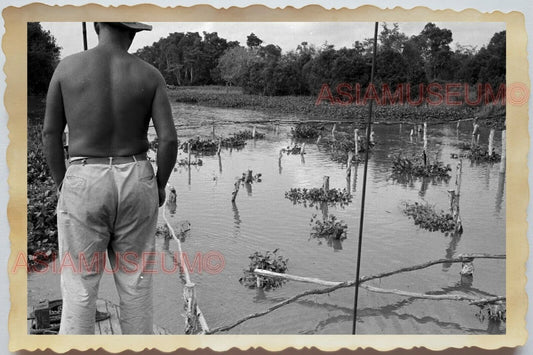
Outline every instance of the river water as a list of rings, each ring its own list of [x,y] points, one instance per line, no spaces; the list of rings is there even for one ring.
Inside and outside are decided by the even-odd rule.
[[[202,156],[203,166],[177,167],[168,181],[177,190],[177,210],[168,217],[177,231],[185,221],[192,227],[181,244],[192,265],[195,256],[205,263],[210,254],[215,267],[224,261],[222,270],[193,270],[190,277],[195,284],[199,304],[211,328],[229,324],[244,316],[261,311],[300,292],[321,286],[291,282],[286,283],[282,288],[266,292],[245,288],[239,281],[252,253],[279,250],[278,254],[289,259],[287,273],[333,281],[354,280],[355,274],[363,169],[363,164],[358,164],[356,181],[351,181],[352,203],[343,207],[329,207],[327,212],[347,222],[347,240],[330,244],[310,238],[310,218],[323,213],[319,208],[295,204],[284,197],[285,191],[295,187],[321,187],[324,175],[330,176],[330,188],[347,188],[345,166],[333,161],[325,150],[308,140],[305,155],[285,155],[279,160],[279,150],[291,144],[290,125],[255,124],[257,131],[266,134],[265,140],[248,140],[244,149],[223,149],[220,156]],[[451,153],[460,153],[457,142],[470,142],[472,126],[469,121],[456,130],[456,124],[428,126],[428,155],[432,161],[435,157],[454,168],[448,181],[413,180],[401,183],[391,178],[392,156],[400,152],[405,155],[420,154],[422,147],[421,135],[410,138],[411,127],[406,125],[374,126],[376,145],[369,160],[361,267],[361,275],[370,275],[464,253],[505,254],[505,175],[499,173],[499,164],[463,162],[460,204],[464,232],[459,238],[421,229],[402,213],[402,202],[427,202],[444,211],[449,209],[448,189],[454,189],[456,159],[451,159]],[[465,302],[424,300],[372,293],[362,289],[359,295],[358,334],[480,334],[505,332],[504,324],[495,326],[474,316],[478,308]],[[328,294],[309,296],[262,317],[248,321],[229,331],[238,334],[351,334],[354,293],[352,287]],[[383,288],[437,294],[451,292],[483,297],[505,294],[505,260],[478,260],[474,262],[475,270],[473,280],[460,280],[460,264],[436,265],[426,269],[375,280],[370,284]],[[215,134],[225,136],[240,130],[253,128],[251,124],[241,122],[288,118],[250,110],[221,109],[174,103],[173,110],[180,140],[198,136],[210,136],[215,122],[235,122],[215,125]],[[178,273],[162,273],[155,274],[155,321],[175,334],[183,332],[182,283]],[[49,274],[29,274],[29,300],[58,296],[58,276]],[[235,179],[248,170],[262,174],[262,181],[241,189],[234,205],[231,199]],[[103,275],[100,296],[118,302],[111,275]],[[169,268],[172,263],[171,253],[177,250],[177,244],[158,238],[157,244]],[[481,128],[480,144],[487,145],[489,131]],[[500,136],[496,133],[495,146],[497,153],[501,151]],[[187,158],[181,150],[178,159]]]

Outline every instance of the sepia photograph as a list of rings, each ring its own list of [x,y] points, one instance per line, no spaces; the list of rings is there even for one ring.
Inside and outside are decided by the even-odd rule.
[[[455,335],[506,335],[506,22],[376,22],[27,22],[27,253],[16,256],[15,268],[27,268],[27,333],[33,335],[74,334],[122,334]]]

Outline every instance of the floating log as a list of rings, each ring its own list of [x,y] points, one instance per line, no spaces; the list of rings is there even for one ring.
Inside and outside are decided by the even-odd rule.
[[[500,173],[505,173],[506,169],[506,130],[502,130],[501,142],[502,146],[501,154],[500,169]]]

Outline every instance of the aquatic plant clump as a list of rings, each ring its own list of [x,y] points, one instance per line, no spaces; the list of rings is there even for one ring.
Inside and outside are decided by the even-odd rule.
[[[310,237],[316,239],[329,239],[333,238],[341,241],[347,239],[347,231],[348,225],[342,220],[338,220],[335,215],[330,215],[325,219],[321,219],[316,216],[318,215],[313,215],[310,223],[312,226],[311,230]]]
[[[442,162],[436,161],[433,163],[429,162],[425,165],[421,158],[417,158],[411,159],[403,157],[399,155],[394,158],[392,170],[393,170],[393,174],[400,175],[411,175],[417,177],[449,177],[451,176],[447,173],[451,171],[451,167],[448,165],[445,166]]]
[[[285,198],[289,199],[294,203],[304,203],[310,202],[310,206],[314,206],[314,203],[319,203],[323,202],[334,205],[335,204],[339,204],[342,206],[352,202],[352,195],[345,189],[328,189],[327,191],[322,188],[291,188],[289,191],[285,192]]]
[[[478,305],[480,311],[474,314],[482,323],[486,318],[490,322],[494,322],[498,323],[504,321],[502,322],[506,322],[506,305],[505,301],[500,303]]]
[[[471,160],[477,162],[500,162],[501,158],[499,154],[497,154],[493,149],[492,155],[489,156],[489,152],[480,146],[474,146],[468,153],[466,156]]]
[[[255,137],[252,130],[244,130],[240,131],[237,131],[239,132],[233,134],[233,137],[244,140],[257,139],[263,139],[265,138],[265,134],[260,132],[255,131]]]
[[[275,289],[282,286],[287,280],[274,278],[263,278],[254,274],[254,269],[261,269],[279,273],[286,273],[287,270],[288,258],[284,258],[276,253],[279,251],[276,248],[273,252],[267,251],[263,254],[259,252],[255,252],[249,256],[250,262],[248,269],[243,270],[244,274],[239,280],[241,284],[249,288],[261,288],[265,290]],[[260,278],[258,282],[258,277]]]
[[[450,213],[446,213],[443,211],[437,212],[434,206],[427,204],[421,204],[417,202],[411,203],[406,202],[404,205],[404,214],[413,219],[414,223],[420,227],[429,231],[439,231],[446,233],[454,231],[456,227],[453,217]]]
[[[322,130],[315,125],[309,124],[299,124],[294,127],[293,129],[292,127],[291,132],[292,137],[296,138],[305,139],[311,139],[316,138],[321,134]]]

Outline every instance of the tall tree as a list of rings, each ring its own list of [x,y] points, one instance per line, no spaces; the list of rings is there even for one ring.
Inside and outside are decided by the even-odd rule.
[[[50,81],[53,73],[59,61],[60,52],[61,48],[56,43],[55,38],[51,35],[49,31],[45,31],[42,27],[39,22],[27,22],[27,81],[28,93],[37,95],[46,93]]]
[[[254,33],[251,33],[251,34],[247,36],[247,41],[246,43],[249,48],[258,48],[263,42],[262,40],[257,37]]]

